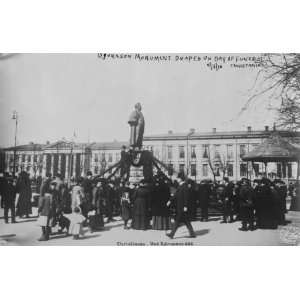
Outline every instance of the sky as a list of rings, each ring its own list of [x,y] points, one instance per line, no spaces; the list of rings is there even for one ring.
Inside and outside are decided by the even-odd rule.
[[[47,141],[54,142],[63,138],[71,140],[75,132],[76,136],[75,140],[79,142],[110,141],[114,140],[125,141],[129,139],[128,117],[137,101],[142,104],[146,124],[145,135],[167,133],[169,129],[178,132],[184,132],[194,127],[197,131],[210,131],[216,127],[218,131],[229,130],[245,130],[248,125],[255,129],[261,129],[266,125],[271,126],[274,120],[274,113],[266,109],[267,102],[261,96],[245,113],[237,117],[241,109],[251,95],[253,85],[259,68],[232,68],[229,63],[222,64],[222,69],[212,71],[203,60],[204,54],[198,54],[203,61],[176,61],[176,54],[170,54],[170,61],[147,61],[135,59],[100,59],[97,54],[17,54],[0,57],[0,147],[13,146],[15,122],[11,119],[13,110],[17,110],[19,117],[17,140],[18,144],[25,144],[30,142],[43,143]],[[210,54],[213,60],[215,54]]]

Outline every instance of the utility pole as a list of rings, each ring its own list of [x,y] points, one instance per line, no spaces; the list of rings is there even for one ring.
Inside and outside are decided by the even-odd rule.
[[[17,135],[18,119],[18,114],[16,110],[13,111],[12,119],[15,120],[15,131],[14,144],[14,148],[13,165],[13,176],[15,176],[16,170],[16,153],[17,139]]]

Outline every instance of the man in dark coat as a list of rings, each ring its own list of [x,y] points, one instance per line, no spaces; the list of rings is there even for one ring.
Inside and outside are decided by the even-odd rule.
[[[16,215],[22,218],[25,215],[27,219],[31,213],[32,210],[31,203],[32,192],[31,187],[31,183],[28,172],[22,171],[19,176],[17,180],[16,186],[17,200],[17,208]]]
[[[16,223],[15,218],[15,206],[16,188],[12,178],[3,178],[2,184],[0,192],[1,192],[1,198],[3,202],[4,210],[4,215],[5,223],[8,223],[8,215],[9,209],[11,212],[11,223]]]
[[[196,221],[197,211],[197,196],[196,185],[194,181],[190,179],[187,181],[188,193],[188,209],[190,216],[190,220]]]
[[[42,234],[38,241],[45,241],[49,240],[49,236],[51,232],[51,225],[55,212],[55,206],[53,196],[56,187],[56,183],[49,183],[49,185],[44,185],[43,191],[43,195],[40,196],[39,201],[38,207],[39,219],[41,223],[42,230]]]
[[[184,223],[187,227],[190,235],[190,237],[194,238],[197,236],[196,235],[190,222],[188,210],[188,193],[186,183],[183,181],[185,180],[184,175],[180,173],[179,175],[178,173],[178,178],[179,186],[174,196],[175,203],[176,209],[176,214],[175,223],[171,233],[167,234],[172,240],[177,230],[180,225],[180,223]]]
[[[270,186],[270,182],[267,178],[263,178],[255,189],[256,206],[257,222],[257,227],[261,229],[276,229],[277,225],[274,218],[274,215],[276,215],[272,192]]]
[[[234,184],[231,182],[230,182],[228,177],[224,177],[224,190],[223,209],[223,220],[225,223],[230,222],[230,223],[234,221],[233,217],[234,212],[233,209],[233,196]]]
[[[209,182],[208,181],[204,181],[200,183],[198,191],[198,196],[200,204],[201,212],[201,221],[208,221],[208,212],[209,202],[211,191],[211,186]]]
[[[254,221],[253,200],[253,190],[248,181],[245,179],[246,180],[242,180],[240,190],[239,188],[240,212],[240,216],[242,223],[242,227],[238,229],[242,231],[254,230]]]
[[[83,197],[81,205],[82,213],[87,219],[87,216],[92,204],[93,194],[93,190],[92,173],[93,172],[89,171],[87,172],[87,176],[83,179],[81,184],[83,192],[84,197]]]
[[[280,180],[274,180],[275,188],[277,191],[279,195],[278,212],[278,219],[279,225],[285,225],[286,223],[285,217],[286,209],[286,208],[287,188],[284,182]]]

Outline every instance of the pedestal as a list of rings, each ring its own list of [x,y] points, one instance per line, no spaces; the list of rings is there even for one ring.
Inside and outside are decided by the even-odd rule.
[[[136,167],[132,165],[130,168],[130,171],[129,182],[133,184],[139,183],[143,178],[144,180],[143,171],[143,166],[139,167]]]

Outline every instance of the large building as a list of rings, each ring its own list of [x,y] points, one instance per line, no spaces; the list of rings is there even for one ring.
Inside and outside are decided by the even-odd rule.
[[[144,136],[144,148],[152,151],[155,156],[166,165],[165,171],[171,175],[175,172],[181,171],[198,181],[205,178],[209,178],[226,176],[233,180],[237,180],[242,177],[254,178],[265,172],[264,165],[260,163],[247,163],[242,161],[242,156],[260,144],[264,139],[269,137],[271,133],[267,125],[264,130],[254,131],[249,127],[244,131],[219,132],[215,128],[210,132],[198,132],[193,129],[184,133],[175,133],[171,131],[165,134]],[[37,144],[31,143],[26,145],[3,149],[5,162],[4,167],[5,171],[12,173],[15,165],[16,174],[24,169],[32,176],[44,176],[46,172],[61,173],[64,178],[75,177],[84,175],[88,169],[97,174],[119,161],[121,147],[127,142],[89,143],[76,143],[63,140],[55,143]],[[285,164],[269,164],[268,169],[269,176],[296,179],[297,175],[297,163],[287,163]],[[278,131],[280,135],[296,144],[300,144],[300,132]]]

